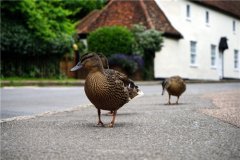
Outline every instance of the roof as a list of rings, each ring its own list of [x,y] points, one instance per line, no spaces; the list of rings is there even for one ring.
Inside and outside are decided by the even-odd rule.
[[[205,6],[213,9],[218,11],[229,15],[237,18],[240,19],[240,1],[238,0],[224,0],[226,1],[222,0],[201,0],[195,1],[197,0],[193,0],[191,1]]]
[[[112,0],[101,10],[95,10],[82,19],[77,26],[77,32],[79,35],[83,34],[87,34],[91,32],[100,27],[107,26],[117,26],[115,25],[124,26],[131,28],[135,24],[141,24],[145,26],[149,29],[155,29],[159,31],[163,32],[163,35],[175,38],[182,38],[181,33],[174,28],[163,12],[158,6],[154,0],[146,0],[148,1],[142,0],[133,1],[119,0]]]

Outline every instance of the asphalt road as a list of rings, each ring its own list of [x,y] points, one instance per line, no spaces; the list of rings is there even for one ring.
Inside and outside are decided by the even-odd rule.
[[[91,104],[85,95],[83,87],[6,87],[1,89],[1,119],[12,118],[12,117],[21,116],[33,115],[50,111],[58,111],[82,105]],[[222,83],[217,83],[215,84],[188,84],[187,92],[184,94],[198,94],[205,93],[213,91],[222,91],[232,89],[236,87],[240,88],[238,83],[228,83],[230,84]],[[145,85],[140,87],[146,95],[160,95],[162,90],[160,85]]]
[[[219,107],[215,100],[225,98],[221,103],[222,106],[229,106],[239,112],[239,99],[240,83],[219,83],[215,84],[188,84],[186,93],[180,98],[180,105],[164,105],[167,101],[167,95],[161,97],[161,91],[160,86],[141,86],[146,95],[132,101],[119,110],[116,120],[116,124],[114,128],[96,127],[97,113],[95,108],[91,106],[87,107],[79,107],[71,111],[61,112],[32,117],[25,119],[6,121],[1,123],[1,159],[104,159],[118,160],[135,159],[141,160],[146,159],[187,159],[191,160],[198,159],[214,159],[218,160],[235,159],[240,159],[240,128],[233,122],[219,118],[203,112],[203,110],[217,110]],[[109,123],[112,117],[103,114],[102,119],[105,124]],[[71,88],[77,90],[80,88]],[[70,100],[66,98],[63,100]]]

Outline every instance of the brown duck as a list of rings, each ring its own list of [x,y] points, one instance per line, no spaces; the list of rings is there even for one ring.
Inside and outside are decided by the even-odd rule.
[[[101,62],[102,60],[103,67],[105,70],[105,72],[109,72],[109,65],[107,57],[101,53],[98,53],[99,58],[100,56]],[[113,115],[113,111],[111,111],[106,114],[108,115]],[[130,94],[135,93],[137,92],[132,91],[134,92],[129,92]],[[126,77],[126,78],[123,79],[128,79],[130,82],[131,80]],[[125,75],[124,74],[120,75],[124,77]],[[117,74],[122,74],[120,72]],[[129,83],[125,84],[125,85],[129,85],[127,84]],[[111,70],[110,72],[112,72]]]
[[[182,93],[186,90],[186,85],[183,79],[179,76],[173,76],[167,79],[162,82],[162,96],[164,93],[165,89],[167,90],[169,97],[168,105],[169,104],[171,104],[170,100],[171,96],[171,95],[176,96],[177,96],[177,99],[176,104],[178,104],[179,97],[180,97]]]
[[[120,108],[130,100],[138,95],[141,95],[142,93],[138,88],[133,82],[133,81],[127,78],[127,76],[117,71],[110,69],[104,69],[102,61],[100,57],[95,53],[89,53],[82,56],[80,62],[76,66],[71,69],[71,71],[75,71],[83,67],[88,70],[88,74],[86,78],[84,89],[86,94],[88,98],[94,105],[98,111],[98,125],[105,126],[101,120],[101,110],[108,110],[113,112],[113,117],[111,122],[108,126],[113,128],[114,124],[116,115],[119,108]]]

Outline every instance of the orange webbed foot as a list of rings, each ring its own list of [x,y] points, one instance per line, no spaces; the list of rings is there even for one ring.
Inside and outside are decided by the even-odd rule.
[[[113,128],[114,126],[115,125],[111,122],[112,123],[108,124],[108,128]]]

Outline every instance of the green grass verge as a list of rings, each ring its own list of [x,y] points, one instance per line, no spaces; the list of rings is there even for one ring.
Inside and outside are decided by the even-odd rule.
[[[28,78],[14,77],[11,77],[7,78],[1,78],[1,87],[10,86],[55,86],[53,85],[60,86],[69,86],[78,85],[82,84],[83,80],[69,78],[59,79],[49,78],[51,79],[43,78]]]

